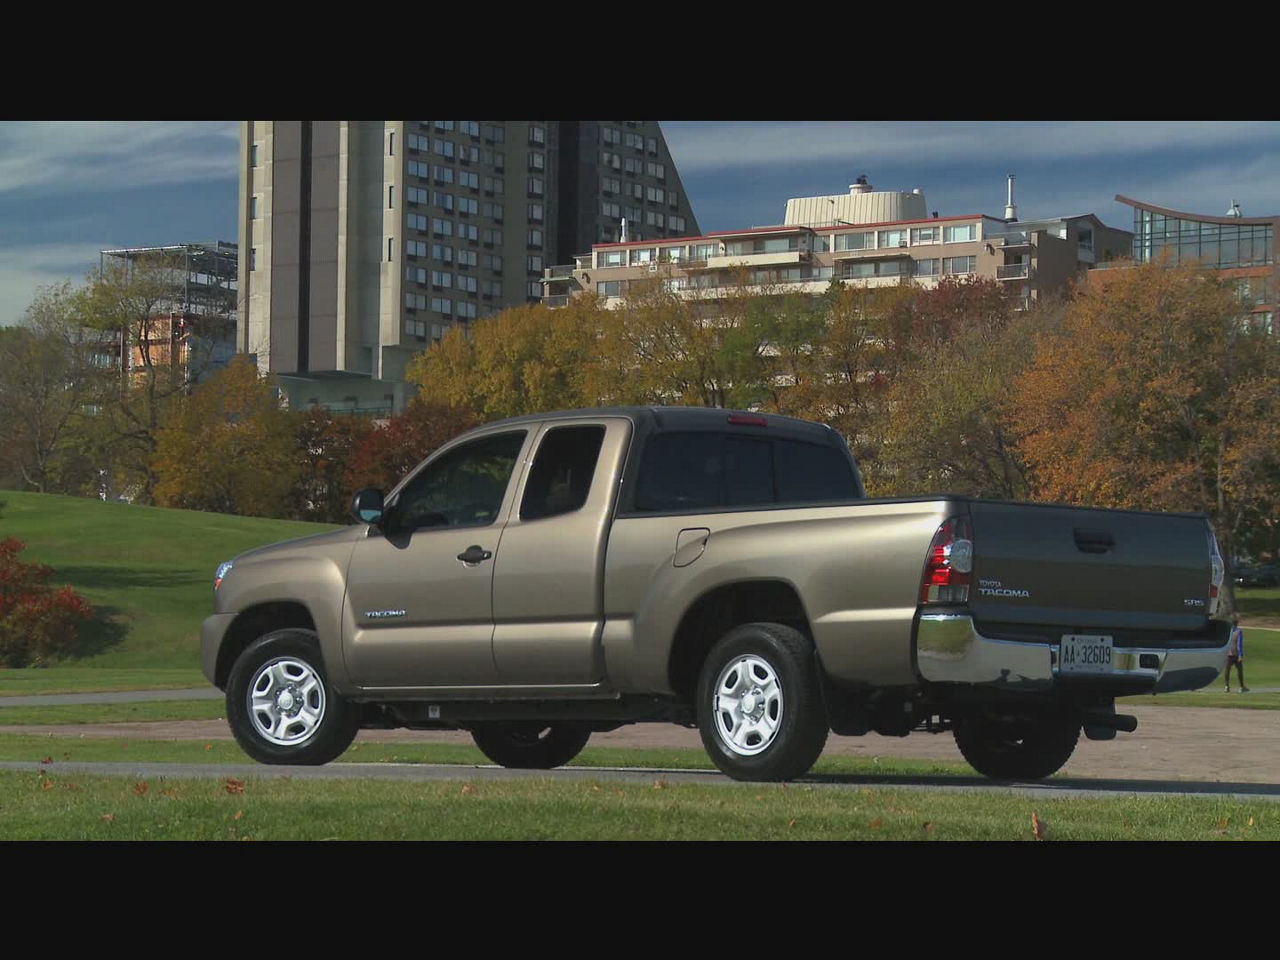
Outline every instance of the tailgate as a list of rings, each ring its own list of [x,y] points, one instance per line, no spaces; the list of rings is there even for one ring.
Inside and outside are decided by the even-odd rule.
[[[1206,521],[1203,517],[1067,507],[971,501],[974,559],[969,601],[979,623],[1049,625],[1066,629],[1099,627],[1195,633],[1205,630],[1212,573]]]

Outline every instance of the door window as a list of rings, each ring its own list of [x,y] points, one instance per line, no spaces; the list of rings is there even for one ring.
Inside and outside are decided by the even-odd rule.
[[[605,432],[603,425],[554,428],[542,439],[527,482],[520,512],[521,520],[531,520],[560,515],[581,509],[587,499]]]
[[[414,477],[400,494],[394,507],[394,528],[398,532],[427,528],[485,526],[496,521],[509,482],[525,438],[525,431],[483,437],[458,447],[427,466]]]

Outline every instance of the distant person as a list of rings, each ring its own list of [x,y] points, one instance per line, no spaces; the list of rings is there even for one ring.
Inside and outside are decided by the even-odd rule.
[[[1226,683],[1225,692],[1230,693],[1230,672],[1233,665],[1237,668],[1241,692],[1249,692],[1249,688],[1245,685],[1243,675],[1243,665],[1244,653],[1243,648],[1244,638],[1243,631],[1239,624],[1239,616],[1233,616],[1232,620],[1233,624],[1228,645],[1228,655],[1225,678]]]

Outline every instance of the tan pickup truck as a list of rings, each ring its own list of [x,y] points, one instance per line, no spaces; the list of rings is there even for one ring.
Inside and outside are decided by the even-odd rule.
[[[1224,569],[1206,517],[992,502],[957,496],[868,500],[847,444],[828,427],[778,416],[721,410],[659,407],[586,410],[523,417],[486,425],[443,446],[391,491],[361,490],[353,501],[356,523],[341,530],[253,550],[217,570],[215,612],[202,626],[202,670],[227,696],[228,718],[243,749],[263,763],[320,764],[341,755],[361,726],[468,729],[485,755],[505,766],[549,768],[571,761],[593,733],[645,720],[696,725],[715,764],[738,780],[781,780],[804,775],[820,755],[829,734],[952,732],[969,763],[992,778],[1047,777],[1067,761],[1080,735],[1107,740],[1137,724],[1113,709],[1116,695],[1196,689],[1213,681],[1224,667],[1228,625],[1216,616]]]

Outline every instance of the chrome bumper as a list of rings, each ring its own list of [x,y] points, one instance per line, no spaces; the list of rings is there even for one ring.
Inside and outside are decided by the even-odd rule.
[[[927,614],[920,616],[916,640],[917,668],[921,677],[929,682],[989,685],[1016,691],[1033,691],[1051,688],[1058,680],[1059,644],[1000,640],[979,635],[970,616],[963,614]],[[1063,678],[1068,682],[1096,682],[1102,684],[1123,680],[1149,680],[1151,693],[1199,689],[1215,681],[1226,665],[1226,646],[1213,648],[1150,648],[1116,647],[1112,673],[1104,675]]]

